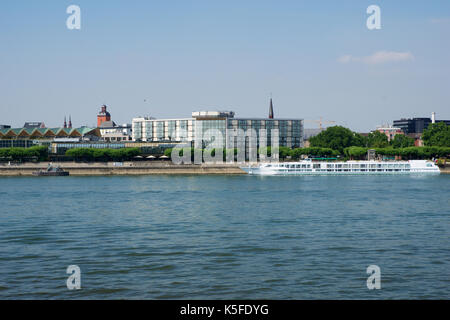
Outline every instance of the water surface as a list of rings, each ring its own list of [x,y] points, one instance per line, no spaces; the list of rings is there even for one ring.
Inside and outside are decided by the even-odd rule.
[[[414,298],[437,299],[450,299],[450,176],[321,176],[299,177],[211,176],[24,177],[0,178],[0,299],[261,299],[405,299]],[[66,267],[74,264],[82,268],[81,290],[69,291],[66,286]],[[368,290],[366,268],[372,264],[379,265],[382,275],[382,290]]]

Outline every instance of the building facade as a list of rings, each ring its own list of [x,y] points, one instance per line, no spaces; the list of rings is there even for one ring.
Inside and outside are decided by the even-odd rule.
[[[393,127],[395,127],[401,129],[405,134],[422,133],[428,126],[431,122],[431,118],[418,118],[406,119],[402,119],[393,121]]]
[[[131,141],[132,139],[131,133],[132,129],[131,124],[127,124],[117,125],[111,118],[111,114],[107,110],[107,105],[102,105],[101,110],[97,116],[97,126],[100,131],[102,141],[110,142]]]
[[[388,139],[388,141],[392,141],[397,134],[401,134],[404,135],[404,133],[402,129],[394,127],[378,127],[376,130],[386,135]]]
[[[400,129],[409,137],[414,139],[415,146],[423,146],[422,136],[423,132],[427,129],[430,124],[435,123],[445,123],[446,125],[450,125],[450,120],[436,120],[436,114],[434,111],[431,118],[418,118],[394,120],[393,122],[393,126]]]
[[[394,120],[393,122],[393,126],[397,128],[399,128],[406,134],[421,134],[432,123],[438,123],[442,122],[446,124],[446,125],[450,125],[450,120],[435,120],[433,114],[433,118],[418,118],[406,119]]]
[[[29,129],[40,128],[46,128],[45,124],[43,123],[45,122],[25,122],[24,126],[22,127],[25,128]]]
[[[100,131],[96,128],[80,127],[82,128],[33,128],[14,128],[0,129],[0,139],[4,140],[19,139],[50,139],[59,138],[76,137],[85,138],[100,137]]]
[[[113,142],[124,141],[132,141],[132,128],[131,124],[127,124],[117,125],[112,121],[106,121],[101,124],[99,128],[103,141]]]
[[[191,118],[175,119],[155,119],[142,117],[133,119],[132,124],[132,133],[133,141],[195,143],[197,137],[201,136],[205,145],[201,146],[228,148],[236,148],[240,145],[244,145],[247,150],[250,143],[250,139],[254,139],[258,148],[271,145],[272,137],[272,129],[278,130],[278,140],[279,146],[294,148],[303,146],[303,119],[237,118],[234,117],[234,112],[230,111],[201,111],[199,112],[193,112]],[[260,138],[261,129],[267,131],[267,136]],[[219,133],[223,141],[217,141],[214,132]],[[243,135],[239,133],[246,133]]]
[[[108,106],[105,105],[101,106],[101,110],[97,116],[97,127],[100,127],[102,123],[107,121],[111,121],[111,117],[110,113],[107,111],[107,107]]]

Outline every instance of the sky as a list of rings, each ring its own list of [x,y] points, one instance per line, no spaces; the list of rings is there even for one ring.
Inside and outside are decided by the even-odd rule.
[[[62,126],[65,117],[71,116],[74,126],[94,126],[101,105],[105,104],[117,124],[131,123],[133,117],[180,118],[190,117],[192,111],[215,110],[233,110],[237,117],[267,117],[270,95],[273,99],[275,118],[305,118],[305,128],[318,127],[315,121],[321,118],[360,132],[367,132],[397,119],[408,117],[430,117],[434,111],[437,119],[450,119],[450,1],[362,0],[273,1],[263,0],[177,0],[145,1],[93,0],[2,0],[0,6],[0,123],[20,127],[27,121],[42,121],[49,127]],[[381,10],[381,30],[369,30],[365,24],[369,16],[366,11],[369,5],[378,5]],[[69,5],[78,5],[81,10],[81,30],[69,30],[66,25]]]

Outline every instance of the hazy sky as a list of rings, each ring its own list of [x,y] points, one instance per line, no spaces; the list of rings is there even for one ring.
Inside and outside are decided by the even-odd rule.
[[[132,117],[149,115],[159,118],[188,117],[194,110],[234,110],[238,117],[267,117],[270,93],[273,93],[275,117],[333,120],[352,129],[364,132],[401,117],[428,117],[435,110],[438,119],[450,119],[450,1],[374,0],[285,1],[245,0],[166,1],[36,0],[2,0],[0,6],[0,123],[20,127],[26,121],[44,121],[47,126],[61,126],[65,115],[71,115],[74,126],[94,125],[101,104],[106,103],[116,123],[131,123]],[[81,30],[68,30],[66,9],[71,3],[81,7]],[[366,9],[371,3],[381,7],[381,30],[368,30]],[[307,122],[305,127],[315,127],[314,123]]]

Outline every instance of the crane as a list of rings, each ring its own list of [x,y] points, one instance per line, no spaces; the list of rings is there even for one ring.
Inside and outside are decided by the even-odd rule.
[[[321,130],[325,129],[323,128],[323,124],[333,124],[337,122],[335,121],[329,121],[325,120],[325,122],[321,116],[319,120],[305,120],[305,122],[314,122],[318,124],[320,129]]]

